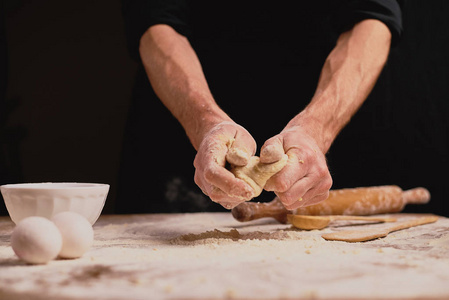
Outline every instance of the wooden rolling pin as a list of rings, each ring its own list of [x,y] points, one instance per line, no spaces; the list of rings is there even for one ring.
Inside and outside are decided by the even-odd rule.
[[[358,216],[388,213],[394,213],[402,211],[406,204],[426,204],[430,199],[430,194],[427,189],[420,187],[404,191],[400,187],[392,185],[393,186],[364,187],[335,190],[331,190],[328,198],[322,202],[318,204],[306,207],[302,207],[292,211],[286,209],[277,197],[273,201],[266,203],[245,202],[232,209],[232,214],[236,220],[243,222],[249,221],[261,218],[270,217],[275,219],[281,223],[287,223],[287,214],[314,215],[351,215]]]

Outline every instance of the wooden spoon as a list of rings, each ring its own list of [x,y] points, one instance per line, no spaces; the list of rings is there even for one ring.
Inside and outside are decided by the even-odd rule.
[[[323,234],[322,237],[327,240],[343,241],[350,242],[359,242],[371,240],[387,236],[391,232],[400,230],[415,226],[436,222],[439,218],[436,216],[428,216],[400,222],[394,225],[384,228],[376,228],[363,230],[347,231],[341,231],[327,234]]]
[[[393,222],[397,220],[395,218],[383,217],[374,217],[354,216],[340,215],[318,216],[298,215],[289,214],[287,217],[288,222],[294,226],[298,228],[307,230],[322,229],[328,226],[331,221],[338,220],[357,220],[379,222]]]

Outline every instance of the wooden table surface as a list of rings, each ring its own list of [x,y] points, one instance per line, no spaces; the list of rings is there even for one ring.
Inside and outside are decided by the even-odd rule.
[[[15,256],[10,246],[10,235],[14,226],[8,217],[0,217],[0,299],[241,299],[444,299],[449,299],[449,219],[441,217],[437,222],[392,233],[385,238],[363,243],[330,242],[321,238],[321,234],[334,231],[387,226],[389,224],[337,224],[322,230],[304,231],[295,229],[268,219],[242,223],[235,221],[229,213],[199,213],[193,214],[129,215],[103,215],[95,225],[95,241],[93,247],[82,258],[71,260],[56,260],[44,265],[26,265]],[[395,214],[400,219],[413,218],[417,215]]]

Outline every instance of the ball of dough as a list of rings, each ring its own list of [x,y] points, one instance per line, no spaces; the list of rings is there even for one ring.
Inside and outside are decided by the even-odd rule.
[[[60,232],[53,222],[43,217],[34,216],[32,217],[28,217],[19,222],[13,231],[11,238],[11,246],[17,256],[26,262],[33,264],[44,264],[58,256],[62,246],[62,238]]]
[[[80,257],[91,247],[94,238],[94,234],[92,226],[86,218],[76,213],[67,211],[56,214],[52,219],[55,224],[61,233],[62,237],[62,248],[59,254],[60,257],[65,258],[76,258]]]

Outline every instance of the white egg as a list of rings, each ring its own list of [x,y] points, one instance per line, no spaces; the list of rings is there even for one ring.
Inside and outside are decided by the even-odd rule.
[[[17,224],[11,236],[11,245],[16,255],[26,262],[34,264],[44,264],[58,256],[62,246],[62,238],[60,232],[53,222],[43,217],[33,216],[24,219]]]
[[[65,258],[77,258],[82,256],[93,244],[94,234],[92,226],[86,218],[76,213],[67,211],[59,213],[53,216],[52,220],[62,234],[62,248],[59,254],[60,257]]]

